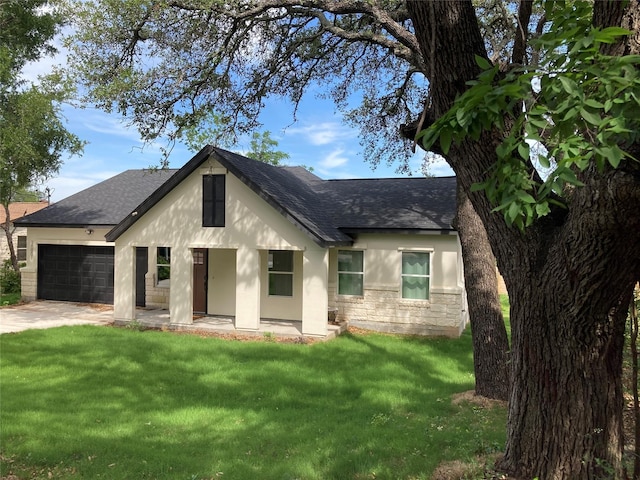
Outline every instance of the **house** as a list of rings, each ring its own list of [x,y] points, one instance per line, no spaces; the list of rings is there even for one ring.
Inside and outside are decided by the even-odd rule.
[[[262,318],[300,322],[303,335],[326,336],[328,311],[336,311],[339,319],[353,325],[384,331],[432,335],[458,336],[468,323],[459,238],[451,225],[455,210],[456,178],[323,180],[301,167],[276,167],[207,145],[179,170],[127,171],[18,221],[22,227],[28,227],[27,266],[22,270],[23,298],[113,303],[115,320],[128,322],[136,318],[136,307],[169,309],[172,324],[191,324],[195,314],[232,317],[238,330],[258,330]]]
[[[13,222],[25,216],[47,207],[48,201],[42,201],[40,202],[15,202],[9,204],[10,233],[12,234],[13,244],[18,261],[22,262],[26,261],[27,242],[27,228],[16,226]],[[10,252],[5,230],[0,230],[0,262],[4,262],[10,258]],[[0,225],[5,225],[7,214],[4,208],[0,206]]]

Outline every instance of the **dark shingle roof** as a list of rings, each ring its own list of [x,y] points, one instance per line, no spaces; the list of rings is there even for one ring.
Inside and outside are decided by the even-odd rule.
[[[132,210],[176,173],[176,168],[155,171],[143,170],[128,170],[102,182],[55,203],[44,209],[22,218],[15,223],[25,226],[71,227],[100,226],[113,226],[119,224]]]
[[[278,167],[256,161],[228,151],[206,146],[178,171],[168,170],[152,173],[135,170],[130,170],[70,197],[24,219],[21,224],[37,226],[65,226],[116,225],[106,236],[107,241],[114,241],[160,200],[208,159],[212,157],[317,243],[323,246],[351,245],[354,239],[348,234],[368,231],[383,232],[416,232],[453,230],[451,225],[456,209],[456,177],[337,180],[323,180],[301,167]]]
[[[344,231],[353,232],[372,230],[390,231],[395,230],[405,231],[420,230],[452,230],[452,224],[456,206],[456,177],[434,177],[432,178],[398,178],[343,180],[328,180],[317,190],[321,197],[331,197],[333,224]]]

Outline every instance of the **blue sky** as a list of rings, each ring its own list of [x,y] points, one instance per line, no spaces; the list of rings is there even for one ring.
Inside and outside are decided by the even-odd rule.
[[[287,101],[270,101],[261,115],[264,130],[269,130],[272,138],[278,141],[278,149],[289,154],[286,164],[313,166],[314,173],[324,179],[347,178],[374,178],[397,177],[394,166],[380,165],[374,170],[364,159],[358,137],[358,131],[345,126],[331,101],[309,97],[303,100],[293,124],[293,108]],[[136,129],[127,127],[126,120],[119,116],[88,107],[80,109],[65,105],[64,110],[68,129],[87,143],[82,156],[66,157],[58,175],[48,180],[40,189],[48,186],[52,193],[51,199],[55,202],[128,169],[139,169],[158,165],[162,157],[160,149],[164,144],[143,145]],[[61,49],[61,53],[55,58],[47,58],[26,68],[22,75],[29,80],[35,80],[38,74],[45,73],[55,64],[64,63],[65,52]],[[185,145],[177,144],[172,151],[169,161],[172,168],[179,168],[194,155]],[[443,160],[430,165],[430,173],[436,176],[445,176],[454,174]],[[414,175],[422,175],[420,169],[422,154],[414,155],[413,168]],[[240,152],[249,148],[248,139],[240,139],[238,145],[230,149]]]

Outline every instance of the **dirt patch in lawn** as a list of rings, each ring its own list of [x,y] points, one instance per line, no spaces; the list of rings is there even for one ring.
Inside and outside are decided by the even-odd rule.
[[[452,396],[452,405],[458,405],[467,402],[475,406],[487,409],[492,408],[497,406],[502,407],[507,407],[507,402],[500,400],[491,399],[486,397],[481,396],[476,394],[474,390],[470,390],[463,392],[459,393]]]
[[[493,466],[500,456],[500,454],[491,454],[493,455],[478,456],[473,462],[465,463],[457,460],[448,462],[444,462],[439,465],[433,473],[431,480],[464,480],[468,479],[499,480],[517,480],[512,477],[507,476],[493,470]]]

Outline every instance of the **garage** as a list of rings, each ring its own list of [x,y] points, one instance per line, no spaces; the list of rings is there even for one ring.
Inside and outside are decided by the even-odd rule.
[[[114,247],[104,246],[53,245],[42,244],[38,245],[38,286],[37,290],[39,299],[93,303],[113,304],[114,296]]]

